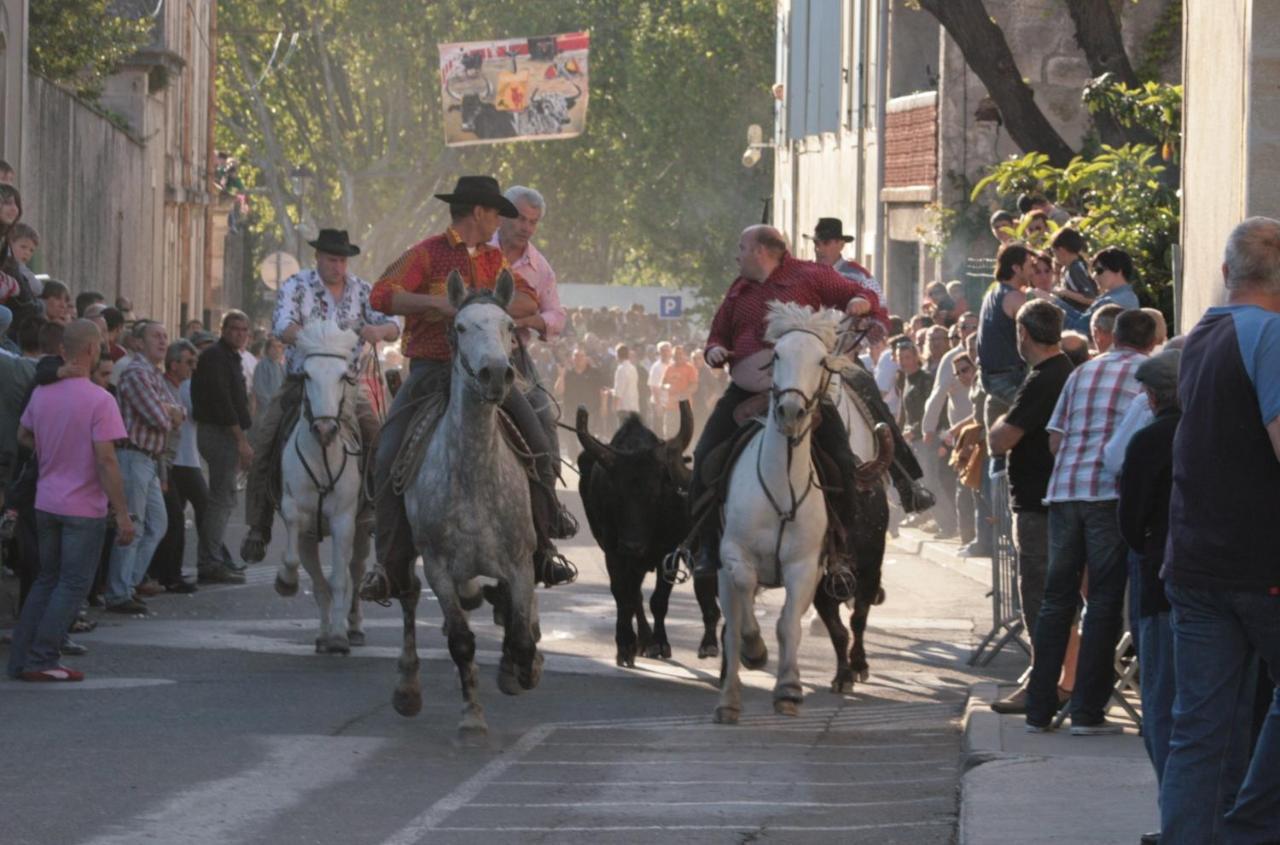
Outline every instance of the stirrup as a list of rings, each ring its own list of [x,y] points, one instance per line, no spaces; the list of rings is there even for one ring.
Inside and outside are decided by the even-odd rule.
[[[687,546],[681,545],[663,558],[661,568],[662,577],[668,584],[678,585],[688,582],[692,576],[693,557],[691,551]]]
[[[579,574],[577,567],[570,561],[558,552],[548,552],[541,562],[540,580],[547,588],[574,583],[577,579]],[[569,574],[562,580],[552,580],[552,576],[557,566]]]
[[[372,570],[366,573],[362,579],[358,594],[361,600],[370,601],[385,607],[391,607],[392,599],[389,579],[384,570],[381,566],[375,566]]]
[[[852,600],[856,596],[857,581],[856,574],[846,566],[830,567],[823,582],[823,589],[830,598],[837,602],[842,603]]]

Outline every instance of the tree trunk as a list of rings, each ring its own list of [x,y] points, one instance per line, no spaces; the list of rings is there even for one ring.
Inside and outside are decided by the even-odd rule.
[[[1037,151],[1047,154],[1052,164],[1061,167],[1069,163],[1075,152],[1053,127],[1036,104],[1033,91],[1023,78],[1001,29],[991,18],[982,0],[919,0],[920,7],[932,14],[961,49],[967,63],[983,83],[1000,110],[1004,125],[1011,139],[1025,152]]]
[[[1124,47],[1120,20],[1109,0],[1064,0],[1076,29],[1076,41],[1084,54],[1094,78],[1110,73],[1118,81],[1132,88],[1141,84]],[[1092,116],[1103,143],[1118,147],[1126,143],[1155,143],[1155,138],[1139,128],[1126,129],[1107,113],[1097,113]]]

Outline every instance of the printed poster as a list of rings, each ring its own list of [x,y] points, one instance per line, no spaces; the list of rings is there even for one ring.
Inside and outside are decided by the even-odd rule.
[[[439,45],[445,141],[449,147],[521,141],[575,138],[585,129],[588,101],[588,76],[589,32]]]

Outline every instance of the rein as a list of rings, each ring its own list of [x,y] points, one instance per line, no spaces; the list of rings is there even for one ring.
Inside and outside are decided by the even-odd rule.
[[[341,461],[337,468],[336,474],[330,460],[328,448],[321,446],[322,467],[325,480],[322,482],[318,473],[307,461],[301,449],[299,437],[294,438],[295,453],[318,493],[316,534],[319,540],[323,540],[325,535],[322,526],[322,516],[325,498],[333,492],[346,471],[350,458],[360,456],[362,452],[359,428],[355,428],[353,449],[342,439],[343,415],[346,398],[345,388],[340,398],[336,415],[314,415],[309,394],[304,388],[303,395],[303,415],[309,431],[317,421],[333,421],[338,427],[337,436],[341,449]],[[332,353],[311,353],[304,357],[303,380],[311,380],[305,369],[305,362],[313,358],[331,358],[347,361],[349,356]],[[354,380],[348,375],[341,380],[347,385],[354,384]]]

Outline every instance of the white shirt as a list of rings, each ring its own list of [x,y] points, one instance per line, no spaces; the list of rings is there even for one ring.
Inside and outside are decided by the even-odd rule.
[[[648,384],[651,392],[663,406],[665,406],[667,390],[662,386],[665,378],[665,374],[670,365],[670,362],[663,362],[660,357],[649,369],[648,378]]]
[[[1118,478],[1121,473],[1128,444],[1137,432],[1154,421],[1154,414],[1151,409],[1146,392],[1145,391],[1133,397],[1111,437],[1105,444],[1103,457],[1106,470]]]
[[[973,413],[972,402],[968,395],[968,391],[956,377],[953,365],[954,359],[965,352],[963,345],[948,350],[940,361],[933,388],[926,404],[922,421],[922,431],[929,433],[938,431],[943,406],[947,406],[949,423],[953,425]]]
[[[634,364],[627,360],[619,362],[615,370],[613,388],[616,404],[616,411],[621,412],[639,412],[638,373]]]
[[[196,427],[193,418],[193,412],[191,394],[191,380],[187,379],[179,386],[178,390],[180,401],[186,412],[185,419],[180,428],[179,440],[173,465],[178,466],[200,469],[201,464],[197,446]]]
[[[893,357],[892,350],[886,349],[882,353],[875,369],[875,380],[890,410],[896,418],[900,412],[901,398],[896,386],[898,367]]]

